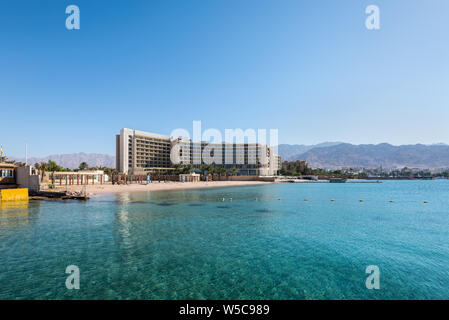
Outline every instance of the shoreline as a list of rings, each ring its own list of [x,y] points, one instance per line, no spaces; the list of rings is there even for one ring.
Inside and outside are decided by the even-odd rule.
[[[139,184],[117,185],[108,184],[98,185],[86,185],[86,191],[89,196],[93,195],[126,193],[143,192],[168,191],[214,188],[223,187],[252,186],[272,184],[276,182],[252,181],[216,181],[206,182],[203,181],[199,182],[163,182],[157,183],[153,182],[149,184]],[[67,191],[76,192],[83,191],[85,187],[80,185],[72,186],[67,187]],[[66,191],[66,186],[58,187],[55,191]]]

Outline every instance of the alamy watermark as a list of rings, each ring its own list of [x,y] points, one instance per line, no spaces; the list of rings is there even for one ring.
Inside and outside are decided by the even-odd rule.
[[[376,5],[370,5],[366,7],[365,12],[368,16],[365,21],[365,25],[368,30],[379,30],[380,28],[380,10],[378,6]]]
[[[367,265],[365,272],[369,275],[366,280],[365,282],[366,288],[370,290],[374,289],[379,290],[380,288],[380,270],[378,266],[374,265],[369,265],[368,267]]]
[[[192,138],[188,130],[181,128],[173,130],[170,136],[172,137],[172,146],[170,156],[172,163],[177,164],[191,164],[195,165],[206,164],[215,164],[220,165],[225,164],[248,164],[253,165],[260,164],[264,165],[268,164],[269,159],[278,154],[278,129],[255,129],[249,128],[245,130],[238,128],[224,130],[224,140],[222,134],[218,129],[212,128],[207,129],[203,132],[201,126],[201,121],[193,121],[193,135]]]
[[[66,19],[65,25],[68,30],[79,30],[80,28],[80,10],[78,6],[76,5],[70,5],[66,7],[66,14],[70,14],[69,15]]]
[[[380,30],[380,8],[376,5],[370,5],[366,7],[365,12],[368,16],[365,21],[365,27],[369,30]],[[69,15],[66,19],[65,25],[68,30],[80,30],[80,10],[78,6],[73,4],[66,7],[65,13]]]
[[[80,268],[75,265],[70,265],[66,267],[65,273],[70,275],[67,277],[65,282],[66,288],[70,290],[75,289],[77,290],[80,289]]]

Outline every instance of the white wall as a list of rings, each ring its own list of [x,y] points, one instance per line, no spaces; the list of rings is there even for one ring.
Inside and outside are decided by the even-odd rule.
[[[35,175],[31,174],[31,166],[29,165],[27,166],[21,167],[17,167],[16,170],[16,184],[21,188],[27,188],[30,190],[35,191],[39,191],[40,187],[40,179],[39,175]]]

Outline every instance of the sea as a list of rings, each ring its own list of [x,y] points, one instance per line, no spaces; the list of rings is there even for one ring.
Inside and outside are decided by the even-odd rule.
[[[58,201],[0,202],[0,299],[266,299],[449,299],[449,180],[428,181],[384,181],[380,183],[283,183],[253,186],[96,195],[88,201]]]

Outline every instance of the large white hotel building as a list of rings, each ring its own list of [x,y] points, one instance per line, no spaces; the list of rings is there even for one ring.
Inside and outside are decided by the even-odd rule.
[[[125,128],[124,127],[116,137],[116,168],[119,172],[127,174],[144,174],[162,172],[173,170],[175,164],[191,165],[197,169],[206,164],[218,167],[223,167],[229,171],[236,167],[238,175],[269,176],[278,175],[281,164],[281,157],[274,153],[274,147],[256,143],[218,143],[194,142],[189,139],[174,137]]]

